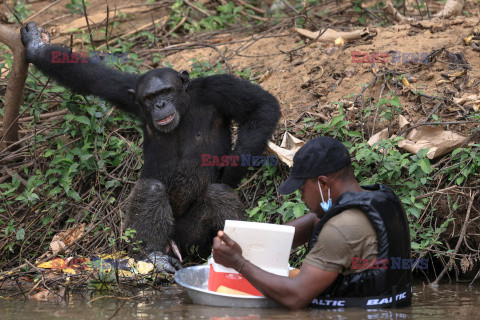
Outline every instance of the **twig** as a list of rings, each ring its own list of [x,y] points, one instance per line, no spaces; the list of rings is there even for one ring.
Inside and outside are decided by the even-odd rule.
[[[168,32],[165,36],[166,37],[170,36],[171,34],[177,30],[186,22],[187,18],[185,15],[178,24],[173,28],[169,31]]]
[[[421,11],[419,1],[417,0],[415,0],[417,4],[417,8],[419,12],[422,19],[423,21],[423,15]]]
[[[94,52],[96,52],[96,51],[95,47],[92,33],[89,21],[87,15],[87,11],[85,3],[85,0],[82,0],[83,9],[84,11],[84,15],[86,22],[89,34],[91,45]]]
[[[253,19],[263,22],[267,22],[268,20],[268,18],[262,17],[257,16],[243,10],[239,12],[241,12],[241,14],[242,14]]]
[[[424,198],[429,197],[437,193],[441,193],[449,190],[457,188],[457,186],[455,185],[443,189],[437,190],[420,195],[415,197],[415,201],[416,200]]]
[[[14,172],[7,167],[6,166],[2,169],[12,178],[14,178],[16,176],[20,181],[22,185],[27,186],[27,181],[21,177],[18,173]]]
[[[102,48],[103,46],[108,45],[114,42],[133,34],[143,30],[149,27],[150,27],[150,25],[159,23],[160,22],[167,19],[169,17],[162,17],[152,22],[150,22],[144,25],[137,29],[131,31],[127,33],[117,37],[100,46],[98,49]]]
[[[64,18],[69,17],[72,15],[70,14],[67,14],[60,16],[44,22],[39,25],[42,26],[42,27],[54,22],[60,20]]]
[[[201,8],[196,6],[197,5],[193,5],[190,1],[186,0],[182,0],[184,1],[184,3],[198,11],[209,17],[212,15],[208,13],[208,12]]]
[[[38,15],[42,13],[52,7],[57,4],[63,0],[57,0],[53,2],[40,10],[34,14],[28,17],[25,21],[26,22],[30,21]]]
[[[441,122],[437,122],[423,123],[412,126],[403,130],[399,133],[398,132],[397,136],[400,136],[405,133],[411,130],[421,126],[428,125],[449,125],[462,124],[475,123],[479,123],[479,121],[472,121],[466,120],[468,121],[459,121]]]
[[[221,57],[225,64],[227,74],[231,74],[231,69],[226,58],[222,52],[215,46],[210,44],[202,43],[189,43],[187,44],[181,45],[168,47],[163,49],[164,51],[175,50],[191,49],[191,47],[195,47],[197,46],[204,47],[208,47],[214,49]]]
[[[107,50],[109,50],[108,38],[109,36],[108,32],[109,24],[109,7],[107,2],[107,11],[105,31],[105,38]]]
[[[12,14],[19,23],[20,25],[24,26],[24,25],[17,15],[13,8],[12,8],[8,5],[7,1],[4,1],[5,4],[7,8]]]
[[[260,14],[266,14],[267,11],[263,9],[258,8],[242,0],[234,0],[237,2],[241,5],[245,7],[246,8],[250,9]]]
[[[300,12],[293,7],[288,1],[284,0],[279,0],[286,5],[293,11],[298,15],[300,15]]]
[[[165,1],[161,2],[147,3],[131,5],[122,6],[115,9],[124,9],[137,7],[148,6],[161,6],[168,5],[172,3],[171,1]]]
[[[464,223],[463,223],[459,237],[453,253],[452,253],[449,261],[444,267],[444,268],[434,281],[429,285],[433,285],[431,286],[437,285],[447,271],[454,262],[454,257],[457,253],[463,240],[464,239],[469,220],[472,207],[474,200],[478,193],[478,191],[472,195],[470,196],[470,200],[468,206],[466,215]]]

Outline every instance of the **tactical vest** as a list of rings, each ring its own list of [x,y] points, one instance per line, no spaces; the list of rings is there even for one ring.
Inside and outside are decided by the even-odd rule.
[[[352,307],[377,308],[390,307],[402,307],[411,305],[412,291],[412,274],[410,268],[410,234],[407,217],[400,201],[391,188],[382,185],[361,186],[370,192],[348,192],[343,194],[325,214],[313,231],[309,244],[309,251],[313,248],[323,227],[328,220],[346,210],[353,208],[361,210],[368,218],[374,227],[378,238],[378,261],[383,262],[374,268],[344,276],[340,274],[333,283],[310,304],[311,307],[331,308]]]

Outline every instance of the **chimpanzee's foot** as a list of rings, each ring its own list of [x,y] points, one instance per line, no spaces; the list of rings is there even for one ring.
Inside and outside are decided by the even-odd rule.
[[[176,258],[165,254],[159,251],[151,252],[148,256],[148,260],[146,261],[153,263],[159,271],[165,271],[170,273],[174,273],[178,270],[182,269],[182,267],[180,261]]]

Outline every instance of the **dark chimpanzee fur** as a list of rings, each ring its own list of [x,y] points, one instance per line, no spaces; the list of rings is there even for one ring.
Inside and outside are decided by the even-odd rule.
[[[147,254],[157,260],[157,265],[171,271],[178,266],[178,262],[164,253],[171,249],[170,241],[175,241],[183,252],[192,245],[198,246],[201,254],[208,254],[216,231],[222,228],[226,219],[243,219],[243,207],[231,187],[236,187],[248,169],[243,166],[215,167],[202,165],[202,153],[220,157],[224,155],[261,155],[275,127],[280,115],[278,102],[273,96],[258,86],[229,75],[217,75],[189,80],[188,73],[166,68],[152,70],[142,75],[122,73],[89,59],[78,59],[78,55],[62,47],[44,44],[41,39],[40,31],[33,22],[21,28],[22,41],[26,48],[26,58],[43,72],[77,93],[95,95],[111,102],[122,110],[135,114],[142,120],[144,136],[144,164],[140,178],[130,195],[126,211],[127,226],[137,229],[137,239],[142,241]],[[239,126],[238,139],[232,151],[230,127],[233,119]],[[55,55],[56,63],[52,63],[52,51]]]

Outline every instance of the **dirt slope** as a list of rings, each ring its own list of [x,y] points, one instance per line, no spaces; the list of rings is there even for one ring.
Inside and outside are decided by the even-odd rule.
[[[420,91],[429,96],[443,96],[458,93],[461,88],[463,93],[479,93],[478,87],[465,88],[466,84],[473,79],[476,83],[480,78],[479,64],[480,60],[480,53],[464,45],[463,39],[479,21],[475,18],[459,18],[453,21],[433,22],[425,22],[409,25],[399,25],[376,29],[377,35],[368,41],[359,40],[338,48],[332,44],[316,42],[309,45],[298,51],[286,53],[304,44],[296,32],[277,37],[266,37],[256,36],[245,38],[245,42],[230,44],[219,47],[224,51],[229,63],[234,70],[252,69],[252,73],[258,73],[258,82],[277,97],[281,103],[284,116],[290,120],[294,120],[305,111],[330,113],[332,103],[342,101],[353,101],[352,95],[358,95],[364,86],[375,78],[371,63],[352,63],[352,52],[373,53],[387,53],[391,51],[399,51],[403,53],[420,53],[429,54],[435,50],[443,49],[456,53],[462,53],[472,69],[451,84],[435,84],[444,78],[441,73],[453,74],[462,68],[449,69],[450,61],[445,51],[438,55],[432,64],[412,63],[392,63],[392,53],[386,59],[388,63],[377,63],[376,68],[391,70],[417,78],[417,82],[411,83],[413,91]],[[190,58],[204,59],[213,64],[220,60],[218,53],[208,47],[180,52],[165,59],[179,69],[189,69]],[[396,88],[406,112],[405,116],[415,120],[419,116],[407,111],[417,107],[420,102],[419,98],[409,92],[401,95],[401,88]],[[395,91],[395,86],[390,83],[384,88],[379,84],[367,90],[364,95],[374,97],[374,104],[382,94],[385,98],[388,93]]]

